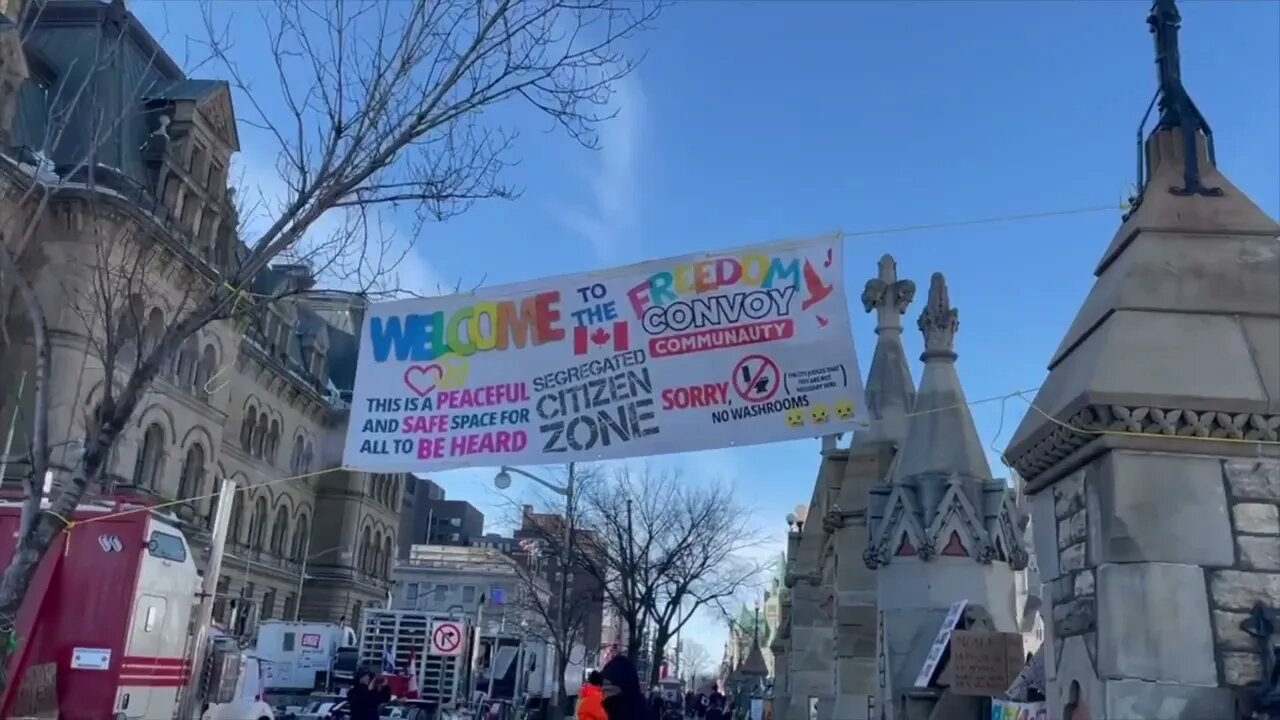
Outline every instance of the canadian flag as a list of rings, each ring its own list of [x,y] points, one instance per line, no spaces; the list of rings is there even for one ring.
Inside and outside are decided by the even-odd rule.
[[[616,321],[611,324],[611,329],[604,326],[578,326],[574,328],[574,352],[577,356],[586,354],[594,347],[604,346],[611,343],[613,352],[623,352],[629,350],[629,327],[625,321]]]
[[[418,679],[419,674],[417,653],[415,651],[411,658],[408,672],[409,676],[408,685],[406,695],[406,699],[416,699],[420,697],[420,691]]]

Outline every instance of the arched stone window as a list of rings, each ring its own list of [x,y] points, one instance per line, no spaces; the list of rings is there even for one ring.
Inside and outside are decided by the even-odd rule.
[[[157,423],[153,423],[145,431],[143,441],[138,453],[133,479],[133,483],[138,486],[153,489],[158,487],[164,463],[164,446],[165,440],[163,428]]]
[[[142,338],[142,331],[146,317],[145,306],[142,298],[138,295],[133,295],[121,310],[113,343],[118,350],[117,355],[117,368],[132,368],[137,359],[137,351]]]
[[[372,553],[372,561],[368,570],[369,574],[376,574],[380,572],[383,564],[383,556],[382,552],[383,540],[382,533],[379,531],[374,534]]]
[[[179,499],[185,499],[199,496],[203,488],[203,479],[205,468],[205,453],[203,447],[198,444],[193,444],[188,450],[184,459],[177,497]]]
[[[252,452],[252,444],[255,431],[256,415],[256,409],[254,405],[250,404],[246,409],[241,425],[240,438],[242,449],[246,452]]]
[[[392,542],[390,532],[388,532],[383,541],[381,574],[384,579],[389,579],[390,575],[392,552]]]
[[[304,561],[309,550],[309,518],[305,512],[299,514],[298,521],[294,533],[292,548],[292,556],[294,560],[300,562]]]
[[[276,512],[272,528],[271,539],[271,549],[272,553],[279,557],[286,557],[288,533],[289,529],[289,512],[287,506],[281,503]]]
[[[163,312],[158,308],[153,308],[147,316],[147,321],[144,327],[142,339],[142,346],[143,356],[148,355],[156,348],[164,334],[165,330],[165,321]]]
[[[211,345],[206,345],[196,370],[194,381],[194,390],[196,395],[203,399],[208,399],[212,393],[211,388],[213,378],[217,372],[217,357],[215,348]]]
[[[228,531],[228,541],[233,544],[241,544],[242,540],[242,532],[244,512],[244,491],[237,491],[234,496]]]
[[[173,370],[173,379],[176,385],[183,388],[192,388],[194,381],[198,359],[198,341],[192,336],[182,346],[174,363]]]
[[[276,460],[281,433],[279,421],[275,419],[271,419],[270,424],[265,443],[264,457],[269,461],[274,464]]]
[[[290,466],[291,473],[300,474],[302,471],[302,464],[304,449],[304,437],[300,435],[295,438],[291,455]]]
[[[313,443],[308,439],[305,443],[300,470],[299,474],[311,473],[314,457]]]
[[[269,430],[269,422],[267,414],[262,411],[259,415],[254,427],[253,448],[252,453],[259,458],[264,457],[264,450],[267,434]]]
[[[265,549],[267,536],[266,528],[267,524],[268,514],[267,502],[265,497],[260,496],[256,499],[250,530],[251,537],[249,542],[253,547],[260,550]]]
[[[361,571],[367,571],[370,565],[371,541],[371,532],[369,527],[366,525],[362,531],[359,549],[359,557],[358,566]]]

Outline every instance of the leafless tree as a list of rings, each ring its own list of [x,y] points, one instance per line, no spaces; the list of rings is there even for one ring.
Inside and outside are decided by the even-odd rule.
[[[114,173],[95,154],[108,137],[123,142],[122,118],[162,132],[165,125],[140,101],[112,110],[87,94],[90,83],[74,79],[111,71],[109,62],[59,80],[51,95],[42,148],[30,163],[5,162],[7,200],[15,206],[0,231],[0,295],[16,312],[20,336],[7,341],[9,358],[21,347],[32,367],[23,451],[11,460],[23,470],[25,499],[18,548],[0,583],[0,617],[15,618],[40,562],[89,488],[102,486],[113,450],[157,377],[169,369],[193,336],[209,327],[230,328],[237,333],[287,298],[314,292],[307,283],[264,283],[272,264],[301,261],[362,297],[386,288],[388,273],[408,249],[404,243],[382,242],[381,213],[388,208],[413,207],[422,221],[447,219],[482,199],[514,197],[516,190],[502,183],[503,171],[513,159],[514,130],[495,123],[496,108],[521,104],[553,122],[586,147],[596,146],[595,127],[610,116],[611,85],[633,68],[618,46],[652,18],[658,7],[638,0],[450,0],[422,3],[281,0],[255,6],[270,34],[272,72],[241,67],[230,46],[230,25],[214,16],[238,5],[206,4],[202,52],[236,92],[241,125],[274,142],[284,192],[259,198],[262,217],[251,234],[232,233],[230,251],[220,256],[183,242],[182,219],[162,217],[163,200],[139,209],[138,199],[112,185]],[[102,387],[67,437],[54,437],[52,431],[50,332],[87,334]],[[108,225],[104,213],[80,213],[96,224],[86,235],[91,251],[76,250],[80,268],[52,281],[33,252],[74,206],[90,201],[130,215],[130,230]],[[173,297],[171,318],[152,335],[134,300],[160,288]],[[76,281],[74,323],[42,302],[51,287]],[[94,112],[91,141],[68,148],[61,135],[71,115]],[[38,11],[1,30],[10,52],[41,22]],[[59,471],[59,490],[42,511],[41,486],[46,470]],[[15,102],[20,82],[0,83],[0,108]],[[134,20],[119,3],[113,28],[119,38]],[[71,294],[51,302],[72,303]]]
[[[750,510],[734,500],[732,490],[722,482],[687,479],[674,472],[633,471],[624,467],[616,472],[611,482],[595,484],[586,496],[594,534],[600,544],[594,552],[582,558],[587,570],[601,577],[609,602],[628,626],[628,655],[640,657],[646,643],[653,649],[648,664],[651,682],[657,681],[667,644],[694,616],[705,609],[720,609],[721,603],[737,596],[758,582],[762,568],[746,554],[763,539],[752,526]]]
[[[596,543],[586,515],[581,492],[590,489],[597,480],[596,469],[580,465],[567,468],[564,476],[573,475],[575,493],[569,494],[567,481],[557,484],[567,492],[558,498],[540,492],[535,505],[520,504],[512,519],[519,528],[516,553],[522,582],[520,604],[523,614],[533,620],[527,629],[529,634],[544,641],[555,652],[555,674],[559,681],[554,706],[562,712],[568,710],[566,697],[563,692],[569,662],[583,653],[598,649],[586,647],[588,628],[600,620],[604,599],[601,585],[591,577],[576,577],[581,568],[594,565],[589,554],[595,551]]]
[[[683,640],[680,647],[679,666],[682,677],[701,677],[713,668],[713,659],[707,648],[700,643],[690,640]]]

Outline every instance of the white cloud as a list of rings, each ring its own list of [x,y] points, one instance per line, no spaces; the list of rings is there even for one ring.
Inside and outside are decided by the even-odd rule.
[[[378,221],[369,221],[369,230],[378,237],[369,238],[369,257],[359,279],[321,276],[319,281],[326,287],[343,287],[367,284],[375,270],[382,268],[386,276],[375,286],[395,288],[406,294],[429,296],[450,293],[456,283],[445,280],[442,274],[426,259],[423,248],[417,246],[415,239],[408,235],[391,212],[377,213]],[[233,159],[232,182],[236,187],[239,204],[248,216],[240,218],[246,235],[243,240],[251,244],[278,219],[289,196],[289,189],[274,166],[272,154],[245,150]],[[343,230],[344,217],[338,209],[323,214],[308,230],[303,241],[321,242]]]
[[[646,126],[646,98],[638,76],[633,72],[616,82],[610,108],[618,114],[599,126],[600,150],[592,156],[593,163],[583,174],[591,192],[589,203],[557,208],[555,212],[559,219],[591,245],[599,260],[608,263],[616,260],[621,248],[636,241],[639,229],[640,174],[639,162]]]

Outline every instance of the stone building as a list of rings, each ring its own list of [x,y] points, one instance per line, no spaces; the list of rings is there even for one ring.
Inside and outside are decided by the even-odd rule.
[[[835,438],[824,438],[822,463],[810,505],[789,533],[786,584],[782,613],[774,700],[784,720],[805,720],[811,716],[843,720],[929,718],[943,694],[916,688],[916,677],[951,604],[963,599],[997,629],[1012,632],[1020,630],[1014,576],[1028,564],[1014,494],[1004,480],[993,478],[955,370],[954,337],[959,324],[942,276],[935,273],[919,324],[925,338],[924,370],[918,392],[903,349],[901,317],[915,296],[915,284],[898,277],[895,260],[885,255],[862,297],[866,310],[877,312],[877,343],[866,383],[867,427],[856,432],[846,448]],[[954,706],[938,709],[944,717],[959,717]]]
[[[213,287],[245,252],[227,172],[239,142],[229,86],[222,81],[188,78],[120,1],[66,0],[48,3],[24,19],[6,18],[8,36],[19,25],[27,40],[0,63],[0,108],[9,108],[0,156],[0,216],[6,248],[17,257],[47,316],[51,363],[50,431],[55,463],[73,467],[86,420],[101,396],[108,353],[114,357],[116,387],[194,293]],[[188,500],[171,507],[191,542],[198,564],[206,563],[214,494],[224,477],[238,484],[224,566],[218,584],[220,617],[248,633],[257,618],[294,617],[335,620],[386,601],[403,477],[369,475],[338,470],[356,358],[351,316],[361,309],[339,296],[316,297],[316,277],[303,265],[281,265],[257,274],[253,295],[288,289],[295,298],[266,305],[246,319],[213,322],[191,337],[150,385],[107,463],[107,480],[90,495],[127,495],[158,501]],[[0,416],[8,423],[16,403],[32,418],[32,330],[10,284],[0,280],[0,304],[6,333],[0,341]],[[27,424],[17,422],[14,447],[24,446]]]
[[[415,482],[410,482],[406,489],[406,500],[413,498],[405,506],[400,518],[399,531],[399,558],[408,558],[411,545],[439,545],[472,546],[484,536],[485,516],[479,509],[467,501],[448,499],[444,488],[432,480],[418,477]]]
[[[1046,603],[1045,671],[1050,717],[1100,720],[1176,720],[1245,717],[1252,706],[1278,712],[1262,653],[1274,647],[1274,610],[1280,602],[1280,228],[1218,168],[1210,128],[1182,85],[1177,37],[1180,18],[1171,0],[1157,0],[1149,21],[1155,39],[1159,73],[1159,118],[1145,142],[1145,166],[1138,199],[1101,255],[1094,285],[1049,363],[1049,374],[1004,454],[1025,480]]]
[[[556,590],[552,598],[553,605],[559,602],[560,564],[559,547],[564,546],[560,540],[564,535],[566,519],[562,514],[535,512],[533,506],[525,505],[522,509],[520,526],[512,533],[518,545],[516,556],[523,562],[536,564],[550,587]],[[604,643],[605,597],[602,582],[589,573],[570,570],[567,587],[570,610],[582,619],[582,644],[588,653],[598,656],[607,649],[608,643]],[[587,535],[588,530],[575,530],[573,538],[576,553],[595,545]]]

